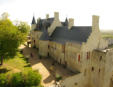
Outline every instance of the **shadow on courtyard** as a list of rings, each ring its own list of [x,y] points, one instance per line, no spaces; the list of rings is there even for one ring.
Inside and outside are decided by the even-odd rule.
[[[64,79],[70,76],[74,75],[76,74],[72,72],[66,68],[65,68],[60,64],[55,61],[51,58],[43,58],[42,56],[41,60],[38,55],[38,52],[36,48],[30,48],[26,46],[26,47],[23,48],[23,55],[24,53],[25,57],[29,57],[29,61],[31,65],[32,66],[33,66],[40,63],[43,65],[44,65],[44,66],[48,71],[50,73],[48,77],[44,79],[43,80],[44,83],[48,83],[54,80],[55,82],[55,75],[58,74],[63,77],[61,78]],[[30,56],[31,52],[33,55],[33,57]],[[47,72],[42,72],[45,73]]]

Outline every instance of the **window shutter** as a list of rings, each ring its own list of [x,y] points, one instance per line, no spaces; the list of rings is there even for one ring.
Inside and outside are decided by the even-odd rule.
[[[78,60],[80,63],[80,53],[78,56]]]

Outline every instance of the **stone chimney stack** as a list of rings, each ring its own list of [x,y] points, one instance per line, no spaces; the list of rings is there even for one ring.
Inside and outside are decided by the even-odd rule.
[[[59,12],[54,12],[54,16],[55,20],[59,19]]]
[[[99,30],[99,16],[93,15],[92,18],[92,30]]]
[[[71,29],[72,26],[74,26],[74,19],[73,18],[69,18],[68,27],[68,29]]]
[[[49,18],[49,14],[46,14],[46,19],[48,19]]]

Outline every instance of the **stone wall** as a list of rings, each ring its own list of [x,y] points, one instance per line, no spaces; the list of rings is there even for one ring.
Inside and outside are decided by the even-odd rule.
[[[65,60],[67,64],[67,67],[71,70],[75,72],[78,70],[79,71],[81,71],[82,63],[82,56],[81,49],[81,45],[76,43],[71,43],[67,42],[65,46]],[[80,60],[79,58],[80,56]]]
[[[105,68],[104,79],[103,86],[101,87],[113,87],[113,84],[110,84],[111,80],[112,80],[113,72],[113,66],[112,68],[113,64],[113,49],[109,50],[108,49],[106,56]]]
[[[64,53],[64,45],[63,45],[59,43],[53,42],[49,42],[49,55],[61,64],[65,64]]]
[[[39,40],[39,55],[42,56],[47,57],[48,55],[48,45],[49,41],[47,41]]]
[[[37,49],[39,46],[39,39],[42,34],[42,32],[38,31],[34,31],[34,29],[31,33],[31,44],[32,48],[34,46],[36,46]],[[35,44],[34,42],[35,39]]]

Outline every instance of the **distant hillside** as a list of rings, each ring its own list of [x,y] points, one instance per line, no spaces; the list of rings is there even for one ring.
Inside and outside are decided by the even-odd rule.
[[[102,35],[103,38],[113,38],[113,30],[105,30],[101,31]]]

